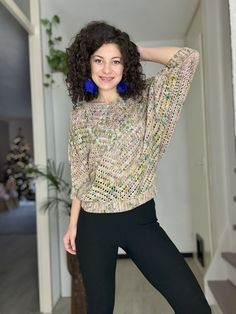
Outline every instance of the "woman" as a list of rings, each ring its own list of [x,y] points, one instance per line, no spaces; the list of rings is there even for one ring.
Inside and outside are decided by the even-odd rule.
[[[68,152],[71,169],[72,188],[71,192],[72,206],[69,226],[64,238],[65,249],[72,254],[77,254],[86,293],[88,314],[113,314],[115,291],[115,272],[118,247],[123,248],[153,286],[165,297],[177,314],[204,314],[212,312],[197,281],[181,254],[160,225],[156,216],[154,197],[156,193],[154,177],[157,165],[168,145],[199,61],[199,52],[187,47],[180,48],[176,47],[144,48],[138,47],[132,42],[127,34],[104,22],[91,22],[78,33],[67,51],[68,57],[68,72],[66,81],[74,106],[71,113]],[[156,62],[166,65],[155,77],[145,80],[139,60]]]

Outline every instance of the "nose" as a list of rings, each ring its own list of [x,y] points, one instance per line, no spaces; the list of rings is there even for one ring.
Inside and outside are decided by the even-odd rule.
[[[104,63],[103,68],[103,73],[107,74],[110,73],[110,64],[108,63]]]

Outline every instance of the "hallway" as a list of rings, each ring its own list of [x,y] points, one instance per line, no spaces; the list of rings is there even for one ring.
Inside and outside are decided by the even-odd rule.
[[[29,202],[21,201],[19,208],[9,210],[0,213],[0,249],[1,253],[0,266],[0,314],[27,314],[35,312],[39,310],[38,293],[38,279],[36,235],[35,208],[34,202]]]
[[[19,214],[21,209],[18,207],[18,217],[15,221],[16,225],[14,229],[12,221],[8,217],[14,218],[13,212],[5,213],[0,215],[0,249],[2,253],[0,261],[0,314],[35,314],[39,313],[38,290],[37,265],[36,235],[29,232],[33,230],[32,223],[33,219],[25,218],[28,223],[23,224]],[[155,290],[138,269],[131,259],[119,258],[117,262],[116,277],[116,300],[114,314],[152,314],[156,313],[169,314],[175,313],[161,294]],[[70,314],[70,298],[63,298],[58,303],[53,313],[56,314]],[[11,230],[19,231],[19,225],[23,226],[26,234],[6,234],[2,234],[4,230],[2,220],[4,214],[6,220],[10,224]],[[185,258],[197,278],[201,286],[203,287],[202,277],[191,258]],[[32,217],[32,210],[28,210],[28,215]],[[24,214],[24,209],[21,213]]]
[[[161,294],[152,287],[135,265],[130,259],[121,259],[123,258],[117,260],[116,279],[116,298],[115,305],[114,314],[153,314],[157,313],[164,314],[174,314],[174,312],[170,306]],[[54,310],[53,314],[70,314],[70,298],[64,298],[59,301]],[[195,264],[193,263],[192,258],[185,258],[188,264],[194,273],[202,287],[203,283],[202,281],[202,277],[197,268]]]
[[[0,235],[0,249],[1,253],[0,266],[0,314],[27,314],[35,312],[39,310],[38,295],[38,284],[37,263],[36,240],[36,236],[32,234],[22,235],[24,234],[18,234],[16,235]]]

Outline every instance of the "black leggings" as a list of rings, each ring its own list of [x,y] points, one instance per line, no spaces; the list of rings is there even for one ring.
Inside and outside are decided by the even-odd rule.
[[[211,313],[211,309],[194,275],[182,255],[160,225],[156,217],[155,202],[153,198],[145,203],[125,212],[107,213],[94,213],[86,212],[82,207],[79,215],[76,242],[79,262],[86,294],[87,306],[87,314],[113,314],[115,299],[115,275],[118,247],[122,247],[151,284],[164,296],[177,314],[207,314]]]

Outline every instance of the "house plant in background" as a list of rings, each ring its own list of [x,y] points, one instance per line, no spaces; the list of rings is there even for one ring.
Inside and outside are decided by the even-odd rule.
[[[42,205],[41,210],[45,212],[49,210],[61,210],[63,214],[70,215],[71,203],[70,194],[71,190],[71,186],[64,178],[64,163],[61,161],[57,167],[53,160],[49,159],[48,158],[46,167],[40,166],[33,166],[28,168],[28,176],[35,179],[46,179],[48,182],[49,193],[50,195],[46,201]],[[66,252],[67,256],[67,263],[68,269],[72,277],[72,285],[71,308],[71,314],[86,314],[86,307],[85,292],[77,258],[76,256]]]
[[[55,47],[62,41],[62,37],[60,36],[54,36],[53,34],[53,30],[59,23],[60,25],[60,19],[58,15],[54,15],[51,19],[52,20],[46,19],[41,19],[41,24],[45,27],[45,31],[48,37],[48,55],[46,55],[47,61],[49,65],[52,72],[61,72],[66,75],[67,68],[66,53],[62,50]],[[46,74],[45,75],[45,79],[44,86],[48,87],[49,86],[56,82],[53,79],[52,74],[48,73]]]

